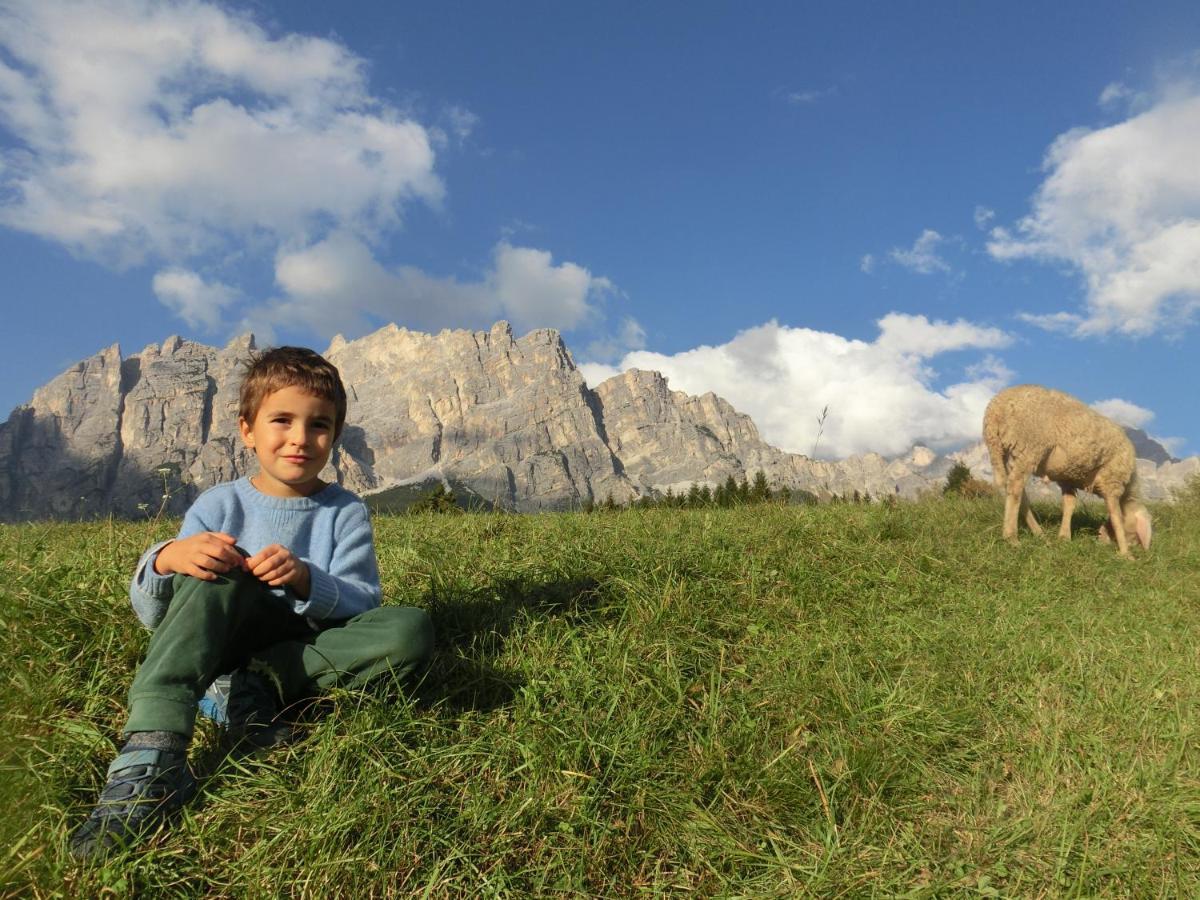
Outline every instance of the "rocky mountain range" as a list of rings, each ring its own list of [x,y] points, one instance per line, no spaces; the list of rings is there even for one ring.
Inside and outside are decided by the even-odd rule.
[[[910,497],[941,485],[955,461],[964,461],[979,478],[991,479],[982,444],[945,456],[922,446],[895,460],[871,453],[831,463],[781,451],[762,440],[754,423],[714,393],[696,397],[672,390],[657,372],[630,370],[590,389],[557,331],[539,329],[519,338],[501,321],[489,331],[445,331],[433,336],[390,325],[355,341],[335,338],[325,355],[340,368],[349,396],[347,426],[325,476],[367,496],[441,481],[492,506],[519,511],[572,508],[611,497],[619,503],[700,483],[715,484],[764,472],[770,484],[824,495],[853,493]],[[243,448],[237,431],[237,392],[242,367],[255,348],[253,336],[245,335],[218,349],[173,336],[126,358],[114,344],[53,379],[0,425],[0,519],[75,518],[112,514],[125,517],[182,512],[203,488],[254,470],[254,457]],[[1200,470],[1200,457],[1179,461],[1143,434],[1137,435],[1143,495],[1162,500]]]

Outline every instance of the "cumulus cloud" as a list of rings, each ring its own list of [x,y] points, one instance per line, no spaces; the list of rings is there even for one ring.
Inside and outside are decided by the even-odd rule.
[[[341,230],[312,245],[278,254],[275,269],[276,282],[284,294],[252,315],[258,319],[303,324],[323,336],[358,333],[384,321],[402,321],[416,328],[479,327],[505,317],[519,330],[548,327],[570,330],[599,315],[597,300],[613,288],[611,282],[570,261],[555,264],[549,251],[512,245],[503,240],[495,246],[490,267],[481,279],[467,282],[453,277],[436,277],[409,266],[389,268],[375,258],[370,248],[356,235]]]
[[[938,374],[931,364],[940,355],[954,351],[994,350],[1008,345],[1012,339],[1004,331],[960,320],[955,322],[930,321],[926,317],[891,313],[878,321],[879,335],[873,342],[849,339],[830,333],[784,326],[774,321],[743,331],[721,346],[703,346],[674,355],[642,351],[626,354],[617,366],[593,364],[580,366],[590,385],[630,368],[661,371],[674,389],[693,394],[714,392],[754,419],[765,440],[791,452],[811,453],[817,433],[817,418],[826,404],[829,408],[819,448],[820,455],[839,456],[874,451],[887,455],[902,453],[916,442],[946,449],[979,439],[984,407],[997,390],[1008,382],[1012,373],[993,355],[973,363],[961,380],[937,389]]]
[[[1118,333],[1137,337],[1176,330],[1189,324],[1200,307],[1200,166],[1195,165],[1196,147],[1200,145],[1200,94],[1191,86],[1169,88],[1152,107],[1113,126],[1095,129],[1075,129],[1058,137],[1043,160],[1046,176],[1033,198],[1032,210],[1011,229],[993,228],[987,250],[998,260],[1030,259],[1066,263],[1080,274],[1085,290],[1084,310],[1029,317],[1025,320],[1082,337]]]
[[[215,331],[221,324],[222,311],[237,299],[238,293],[234,288],[217,281],[206,282],[200,275],[190,270],[176,267],[159,271],[153,278],[152,287],[159,300],[184,320],[189,326],[210,332]]]
[[[247,18],[206,2],[159,3],[148,0],[118,0],[73,4],[12,0],[0,8],[0,119],[19,142],[0,156],[0,223],[62,244],[79,253],[123,266],[155,259],[176,263],[248,238],[278,242],[302,240],[328,224],[370,235],[397,224],[403,203],[414,199],[435,205],[442,196],[429,130],[368,93],[363,62],[335,41],[291,34],[275,38]],[[471,124],[461,110],[454,118],[463,129]]]
[[[1153,420],[1155,415],[1152,411],[1125,400],[1117,398],[1113,398],[1091,404],[1094,409],[1121,425],[1136,428],[1143,428]]]
[[[64,245],[74,252],[116,266],[156,265],[153,288],[160,301],[192,327],[214,332],[225,317],[270,335],[277,326],[308,327],[322,336],[362,330],[392,319],[420,328],[485,327],[502,316],[521,329],[548,327],[570,330],[599,319],[598,302],[614,285],[574,262],[553,260],[548,250],[499,242],[480,280],[466,281],[381,262],[374,249],[400,225],[405,206],[415,201],[437,207],[445,189],[435,170],[435,148],[465,142],[479,123],[473,111],[448,103],[428,128],[368,91],[364,61],[336,41],[294,34],[271,35],[248,16],[204,0],[104,0],[71,4],[8,0],[0,5],[0,122],[17,141],[0,150],[0,223]],[[196,273],[221,271],[223,258],[244,248],[249,263],[272,264],[281,296],[250,309],[236,288]],[[621,351],[641,345],[626,338]]]
[[[893,261],[919,274],[932,274],[936,272],[950,272],[950,265],[938,254],[938,247],[946,240],[937,231],[926,228],[909,249],[894,248],[889,255]]]

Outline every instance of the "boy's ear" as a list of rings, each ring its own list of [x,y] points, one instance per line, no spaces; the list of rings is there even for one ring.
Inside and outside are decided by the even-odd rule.
[[[244,417],[239,417],[239,429],[243,442],[247,448],[254,449],[253,432],[252,427],[249,425]]]

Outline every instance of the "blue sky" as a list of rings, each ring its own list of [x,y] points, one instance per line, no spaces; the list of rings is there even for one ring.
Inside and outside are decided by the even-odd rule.
[[[1200,452],[1196,402],[1200,252],[1200,5],[1189,3],[398,3],[256,2],[233,4],[0,0],[0,228],[5,366],[0,405],[6,412],[71,364],[116,341],[127,355],[175,333],[216,346],[249,329],[268,341],[326,346],[336,332],[355,338],[389,321],[422,332],[511,320],[515,329],[560,328],[591,384],[630,366],[662,370],[676,390],[716,392],[753,416],[767,440],[792,451],[811,452],[822,408],[829,407],[818,455],[901,451],[918,441],[946,450],[977,439],[984,404],[1002,385],[1032,381],[1061,388],[1165,440],[1178,455]]]

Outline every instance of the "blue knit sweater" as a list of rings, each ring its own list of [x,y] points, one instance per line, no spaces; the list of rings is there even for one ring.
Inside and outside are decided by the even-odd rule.
[[[267,589],[291,603],[296,613],[314,620],[342,620],[381,605],[381,589],[371,526],[365,504],[354,494],[333,483],[309,497],[279,498],[260,493],[246,477],[206,489],[186,512],[178,539],[209,530],[231,534],[251,556],[274,542],[284,546],[309,566],[311,586],[308,599],[302,599],[287,586]],[[167,611],[173,592],[173,576],[158,576],[151,564],[168,540],[151,546],[140,559],[130,586],[130,600],[139,619],[150,628],[156,627]]]

